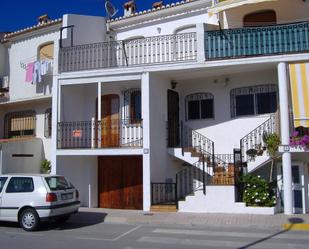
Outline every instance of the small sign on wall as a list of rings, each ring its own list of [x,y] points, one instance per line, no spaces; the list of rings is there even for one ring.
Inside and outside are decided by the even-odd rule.
[[[72,133],[72,137],[79,138],[83,137],[82,136],[82,130],[73,130]]]

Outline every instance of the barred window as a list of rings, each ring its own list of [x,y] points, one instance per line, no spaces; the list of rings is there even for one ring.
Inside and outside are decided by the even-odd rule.
[[[231,116],[234,117],[250,115],[256,115],[261,114],[272,113],[276,112],[277,108],[277,89],[276,85],[273,84],[269,85],[263,85],[248,87],[244,87],[240,88],[232,89],[230,94],[231,102]]]
[[[4,118],[4,122],[5,138],[23,137],[26,136],[35,136],[36,122],[36,115],[35,111],[31,110],[26,111],[16,112],[7,113]]]
[[[129,121],[129,123],[140,123],[142,118],[141,109],[141,90],[137,88],[131,88],[133,89],[129,89],[124,92],[124,103],[125,107],[124,112],[124,116],[125,120]]]
[[[193,94],[188,95],[185,97],[186,113],[186,120],[190,120],[207,119],[214,118],[214,98],[213,94],[209,93],[195,93]]]
[[[52,110],[53,109],[50,108],[46,109],[45,114],[44,131],[44,136],[47,138],[51,137],[52,131]]]

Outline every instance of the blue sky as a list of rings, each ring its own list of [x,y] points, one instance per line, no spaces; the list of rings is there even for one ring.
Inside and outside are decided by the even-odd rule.
[[[46,13],[53,19],[62,17],[62,15],[66,13],[90,15],[105,16],[104,0],[30,0],[0,0],[0,11],[1,15],[0,20],[0,31],[14,31],[37,24],[37,17]],[[138,11],[151,8],[153,2],[159,1],[157,0],[135,0]],[[110,0],[119,11],[117,15],[123,15],[123,10],[122,5],[129,0]],[[164,0],[165,4],[177,1],[175,0]]]

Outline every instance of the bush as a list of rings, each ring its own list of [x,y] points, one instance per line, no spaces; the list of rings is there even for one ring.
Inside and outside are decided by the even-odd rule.
[[[263,179],[260,176],[246,175],[241,178],[244,187],[243,200],[247,206],[271,207],[276,205],[276,198],[268,183]]]

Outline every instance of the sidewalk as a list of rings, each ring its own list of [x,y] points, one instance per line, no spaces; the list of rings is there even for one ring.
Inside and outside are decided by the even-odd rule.
[[[265,229],[282,229],[283,225],[286,224],[296,223],[309,224],[309,215],[303,215],[303,214],[287,216],[282,214],[270,215],[257,215],[235,214],[218,214],[184,213],[175,212],[171,213],[153,212],[148,212],[132,210],[119,210],[95,208],[80,208],[80,212],[77,216],[78,220],[84,222],[96,219],[99,217],[103,220],[101,222],[123,224],[140,224],[163,225],[173,225],[196,226],[210,226],[251,227]]]

